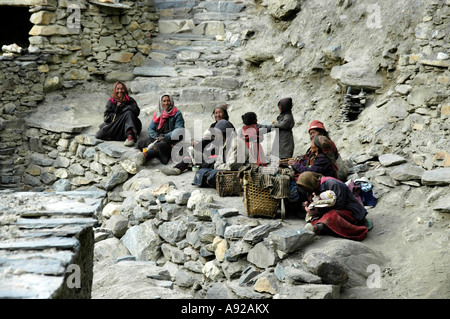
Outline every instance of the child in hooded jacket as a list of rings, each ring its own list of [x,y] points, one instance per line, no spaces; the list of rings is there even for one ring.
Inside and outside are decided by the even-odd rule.
[[[272,129],[277,129],[275,138],[274,142],[272,146],[272,153],[277,156],[281,159],[292,158],[294,149],[294,141],[292,129],[295,124],[294,118],[292,112],[292,98],[289,97],[281,99],[278,103],[278,107],[280,112],[274,124],[271,125]]]

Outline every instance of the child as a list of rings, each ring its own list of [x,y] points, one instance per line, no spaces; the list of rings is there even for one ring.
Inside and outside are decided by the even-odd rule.
[[[249,159],[258,165],[262,166],[266,166],[268,162],[263,149],[261,143],[264,139],[263,134],[270,132],[271,127],[264,126],[257,123],[257,115],[253,112],[248,112],[241,116],[243,121],[244,125],[241,130],[240,136],[245,142],[246,146],[249,150]]]
[[[272,153],[276,155],[281,159],[292,158],[294,149],[294,142],[292,130],[295,124],[292,112],[292,98],[282,98],[278,103],[280,114],[277,118],[276,122],[270,127],[274,128],[278,128],[277,133],[272,148]]]

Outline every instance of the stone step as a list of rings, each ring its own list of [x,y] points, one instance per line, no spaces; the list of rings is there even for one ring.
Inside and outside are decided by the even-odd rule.
[[[242,3],[238,3],[237,1],[206,1],[198,4],[197,8],[203,9],[209,12],[228,13],[238,13],[244,10],[245,6],[246,5]]]
[[[198,5],[200,1],[196,0],[155,0],[154,3],[155,8],[158,10],[171,9],[176,8],[174,9],[189,8],[193,8]]]
[[[1,191],[0,209],[5,217],[2,223],[2,232],[0,232],[0,274],[0,298],[67,298],[71,299],[80,298],[90,298],[92,278],[94,240],[93,227],[98,222],[94,216],[101,211],[106,191],[96,191],[50,192],[46,193],[36,192],[17,192]],[[72,282],[67,280],[68,276],[74,273],[72,266],[79,270],[79,278],[81,289],[73,289]],[[40,207],[39,211],[31,211],[30,207]],[[34,218],[25,218],[30,215]]]
[[[199,24],[200,22],[209,21],[235,21],[239,19],[240,19],[241,15],[237,13],[212,12],[204,12],[200,13],[195,13],[193,19],[195,23],[195,24]]]
[[[18,228],[25,229],[36,229],[51,228],[55,228],[63,226],[93,226],[98,220],[91,218],[55,218],[41,219],[25,218],[21,218],[14,224],[20,227]],[[37,215],[22,214],[22,216],[35,216]],[[63,216],[67,213],[63,212]],[[49,214],[50,217],[53,214]]]
[[[162,34],[157,36],[153,41],[157,41],[161,39],[166,39],[188,41],[194,41],[211,40],[215,40],[215,37],[206,35],[190,33],[173,33],[169,34]]]

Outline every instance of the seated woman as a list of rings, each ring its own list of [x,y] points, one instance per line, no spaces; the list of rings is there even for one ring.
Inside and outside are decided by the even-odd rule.
[[[267,166],[268,162],[266,158],[264,150],[261,143],[264,139],[263,134],[267,133],[271,131],[271,127],[269,126],[261,125],[257,123],[257,115],[253,112],[248,112],[241,116],[244,124],[240,132],[240,137],[244,140],[246,145],[249,150],[251,158],[256,159],[256,164],[262,166]]]
[[[124,83],[118,81],[114,86],[111,98],[108,100],[104,114],[104,123],[101,124],[99,131],[95,134],[96,138],[103,140],[124,141],[124,146],[132,146],[136,141],[142,129],[142,123],[138,117],[140,113],[140,109],[134,99],[128,95],[128,91]]]
[[[310,124],[308,130],[308,132],[311,142],[315,136],[325,136],[330,140],[330,144],[331,150],[333,151],[336,161],[339,157],[339,153],[337,148],[335,144],[331,139],[328,132],[325,128],[324,124],[321,122],[317,120],[313,120]],[[303,156],[298,157],[300,162],[305,160],[309,155],[311,151],[310,147]]]
[[[214,108],[212,115],[215,120],[204,134],[204,135],[201,141],[193,141],[191,147],[188,148],[189,154],[184,154],[182,161],[178,163],[172,167],[165,167],[161,169],[161,172],[166,175],[179,175],[188,169],[189,165],[192,164],[194,158],[198,157],[201,158],[200,163],[202,162],[202,158],[203,152],[213,140],[213,136],[211,136],[211,129],[215,129],[214,128],[217,122],[223,119],[229,121],[229,117],[226,105],[221,105]],[[230,121],[231,127],[235,128],[234,127]],[[193,152],[198,152],[198,156]]]
[[[168,94],[163,94],[160,99],[157,107],[153,115],[152,121],[148,129],[149,138],[144,141],[145,146],[149,143],[148,148],[144,153],[147,161],[153,158],[159,158],[162,164],[167,164],[171,158],[172,146],[180,141],[184,131],[184,119],[181,113],[174,104],[173,98]],[[140,146],[143,146],[142,141],[140,141]]]
[[[290,160],[289,163],[293,168],[296,174],[296,178],[298,178],[298,174],[308,171],[319,173],[326,176],[336,177],[338,168],[336,162],[331,146],[331,142],[327,137],[320,135],[313,137],[310,149],[311,150],[308,156],[304,161],[300,163],[296,161]]]
[[[217,172],[222,170],[233,171],[237,170],[244,164],[249,162],[249,152],[243,140],[239,138],[230,122],[226,120],[219,120],[215,126],[214,133],[216,136],[213,142],[214,146],[217,150],[215,152],[216,155],[209,157],[210,160],[202,163],[201,167],[196,173],[192,184],[202,187],[216,187],[216,180]]]
[[[304,202],[305,209],[310,219],[305,227],[318,235],[330,232],[338,236],[354,240],[361,240],[365,239],[368,231],[368,222],[366,218],[367,212],[366,210],[355,197],[346,184],[332,177],[326,177],[320,174],[313,172],[304,172],[298,178],[297,183],[309,196],[309,200]],[[308,207],[312,200],[312,196],[320,194],[327,191],[334,191],[335,199],[334,206],[321,208],[313,207]]]

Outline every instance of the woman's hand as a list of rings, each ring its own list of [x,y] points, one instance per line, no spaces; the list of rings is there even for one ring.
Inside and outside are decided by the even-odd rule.
[[[315,208],[310,209],[309,204],[309,202],[305,201],[303,204],[304,207],[306,212],[309,216],[314,217],[319,215],[319,213],[318,209],[314,207]]]
[[[296,162],[296,161],[291,159],[291,160],[288,161],[288,165],[293,166]]]

